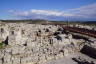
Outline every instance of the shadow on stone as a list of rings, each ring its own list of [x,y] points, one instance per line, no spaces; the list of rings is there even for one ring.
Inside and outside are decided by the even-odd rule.
[[[84,60],[73,58],[71,59],[79,64],[95,64],[93,61],[89,62],[84,59]]]
[[[89,56],[95,59],[96,59],[96,49],[91,47],[92,46],[89,46],[85,45],[81,50],[80,52]]]
[[[8,35],[5,41],[3,41],[4,44],[8,45]]]

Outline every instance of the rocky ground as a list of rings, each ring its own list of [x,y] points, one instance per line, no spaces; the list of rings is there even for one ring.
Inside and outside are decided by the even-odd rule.
[[[76,63],[73,59],[72,61],[72,58],[77,58],[77,60],[80,56],[81,60],[86,61],[90,62],[89,63],[90,64],[91,64],[92,61],[96,64],[96,59],[90,58],[90,57],[79,52],[78,53],[74,53],[74,54],[67,56],[69,57],[64,57],[60,59],[51,61],[46,63],[49,64],[81,64],[77,62]],[[84,64],[83,62],[82,64]],[[88,64],[88,63],[87,63],[87,64]]]
[[[64,30],[63,29],[61,26],[57,25],[48,25],[34,24],[18,23],[3,23],[5,24],[0,24],[0,42],[4,44],[0,49],[0,64],[31,64],[29,63],[38,64],[42,64],[49,61],[56,60],[61,58],[66,58],[66,59],[64,59],[64,61],[62,59],[55,62],[58,64],[64,63],[62,62],[66,61],[67,61],[67,60],[66,56],[67,57],[70,57],[68,56],[74,54],[76,52],[80,51],[80,50],[85,42],[85,40],[81,39],[74,39],[71,34]],[[72,61],[72,58],[71,60],[68,58],[68,62],[68,63],[65,62],[67,64],[72,62],[75,63],[77,62]],[[55,61],[54,61],[50,64],[54,64]],[[59,63],[60,61],[61,63]]]

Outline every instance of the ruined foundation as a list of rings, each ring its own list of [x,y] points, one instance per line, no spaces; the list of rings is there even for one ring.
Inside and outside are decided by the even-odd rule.
[[[67,56],[71,54],[75,54],[73,53],[76,52],[80,51],[81,47],[82,47],[82,43],[84,43],[84,40],[80,39],[74,39],[70,33],[66,33],[63,28],[58,25],[57,26],[53,25],[48,25],[34,24],[18,23],[10,23],[6,24],[7,23],[3,24],[0,24],[0,42],[5,44],[3,48],[0,49],[0,64],[42,64],[48,61],[54,60]]]

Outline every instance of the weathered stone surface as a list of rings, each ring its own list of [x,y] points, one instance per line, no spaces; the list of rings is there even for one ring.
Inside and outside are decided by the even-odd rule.
[[[18,23],[20,24],[14,23],[9,23],[2,26],[3,30],[2,32],[1,27],[0,28],[0,40],[1,42],[6,40],[7,36],[8,38],[8,45],[2,50],[0,50],[0,63],[3,64],[22,64],[33,63],[37,63],[41,64],[45,63],[45,62],[50,60],[62,58],[62,57],[67,56],[70,54],[74,53],[75,48],[77,44],[77,42],[81,42],[83,41],[73,39],[72,35],[70,34],[66,34],[62,33],[63,28],[57,25],[58,26],[52,25],[46,25],[34,24]]]
[[[15,57],[13,58],[12,59],[12,64],[20,64],[20,58]]]

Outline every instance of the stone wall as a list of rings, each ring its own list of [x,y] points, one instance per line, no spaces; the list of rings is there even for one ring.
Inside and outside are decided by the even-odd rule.
[[[67,55],[72,54],[76,51],[77,47],[76,48],[77,42],[82,42],[81,40],[77,40],[73,39],[71,34],[65,34],[61,32],[64,31],[63,28],[57,25],[58,26],[50,25],[44,25],[36,24],[32,24],[18,23],[20,24],[14,23],[7,23],[9,24],[0,25],[0,40],[1,42],[6,40],[7,37],[8,39],[8,44],[2,49],[0,49],[0,64],[24,64],[31,63],[36,64],[34,63],[41,64],[42,64],[46,62],[47,61],[53,60],[61,58],[65,56],[69,56]],[[62,28],[61,30],[57,30],[61,28]]]

